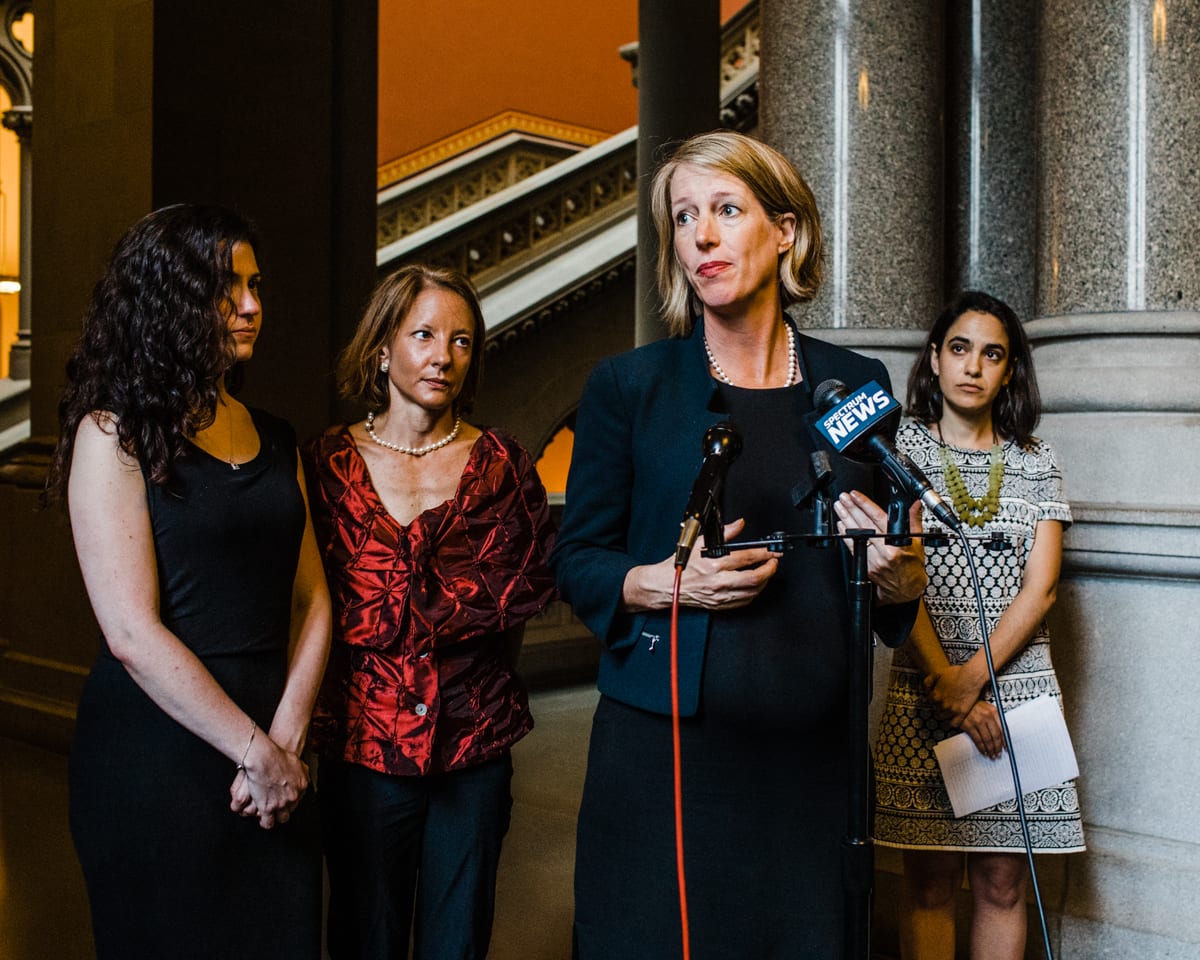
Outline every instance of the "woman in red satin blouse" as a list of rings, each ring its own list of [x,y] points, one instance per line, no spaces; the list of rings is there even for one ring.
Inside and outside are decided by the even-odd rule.
[[[466,277],[451,271],[411,264],[380,282],[337,369],[341,394],[367,405],[366,421],[331,428],[306,447],[314,522],[334,602],[333,651],[314,717],[313,737],[320,754],[319,788],[330,889],[328,944],[332,958],[407,957],[411,934],[415,960],[455,960],[486,955],[491,932],[496,871],[511,806],[511,746],[532,728],[525,691],[513,668],[524,625],[552,597],[554,584],[544,561],[554,539],[546,497],[529,455],[511,435],[465,423],[479,379],[485,330],[478,298]]]

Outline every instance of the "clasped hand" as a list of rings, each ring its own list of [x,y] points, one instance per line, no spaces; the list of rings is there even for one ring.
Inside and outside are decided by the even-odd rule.
[[[948,665],[929,674],[923,681],[927,694],[941,717],[970,736],[981,753],[993,759],[999,757],[1002,751],[1003,739],[998,710],[994,705],[980,698],[980,686],[973,681],[962,666]]]
[[[962,666],[947,665],[931,672],[923,681],[928,696],[943,717],[956,727],[961,726],[965,718],[980,696],[980,686],[971,680]]]
[[[1003,737],[998,709],[993,704],[981,699],[977,701],[959,726],[964,732],[968,734],[979,751],[991,759],[999,759],[1003,750]]]
[[[308,767],[297,754],[283,749],[267,736],[263,735],[254,743],[242,769],[238,770],[230,789],[232,811],[246,817],[257,817],[261,828],[270,830],[277,823],[286,823],[310,784]]]

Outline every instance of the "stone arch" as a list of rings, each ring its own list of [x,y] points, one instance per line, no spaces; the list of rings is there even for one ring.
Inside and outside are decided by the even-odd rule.
[[[32,0],[9,0],[0,4],[3,28],[0,32],[0,84],[8,93],[14,108],[32,108],[32,54],[15,36],[12,26],[32,11]]]

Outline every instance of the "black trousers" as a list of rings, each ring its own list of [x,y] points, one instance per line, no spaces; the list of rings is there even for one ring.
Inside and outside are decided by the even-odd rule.
[[[482,960],[487,954],[493,921],[496,877],[502,842],[510,824],[512,763],[509,754],[483,764],[454,772],[418,777],[390,776],[353,764],[323,761],[319,773],[323,838],[330,883],[328,946],[332,960],[408,959],[411,936],[414,960]]]

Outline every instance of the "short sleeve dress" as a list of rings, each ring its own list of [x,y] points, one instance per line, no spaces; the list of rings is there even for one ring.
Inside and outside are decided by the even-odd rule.
[[[288,821],[268,831],[229,810],[235,764],[162,711],[135,682],[103,641],[79,705],[70,769],[70,826],[88,889],[97,957],[248,958],[269,956],[316,959],[320,954],[321,862],[313,796],[306,796]],[[292,589],[305,522],[305,506],[297,479],[296,437],[287,422],[251,408],[260,443],[259,455],[235,469],[194,446],[176,462],[169,484],[145,486],[157,564],[161,621],[196,655],[228,695],[267,731],[286,683]]]
[[[1024,850],[1016,799],[955,819],[934,753],[936,743],[959,732],[938,718],[922,687],[922,674],[904,646],[895,652],[875,757],[877,792],[875,841],[893,848],[1004,852]],[[1070,507],[1063,498],[1061,475],[1050,445],[1034,437],[1024,448],[1010,441],[1003,447],[1004,465],[999,512],[981,528],[967,527],[979,575],[990,632],[1021,588],[1024,570],[1039,520],[1071,521]],[[962,543],[952,536],[948,546],[927,549],[928,585],[923,599],[950,663],[962,664],[982,646],[976,602]],[[1074,782],[1065,782],[1023,796],[1034,851],[1074,853],[1085,849],[1078,796]],[[1062,700],[1051,658],[1048,630],[1044,621],[1024,649],[1001,669],[998,679],[1004,711],[1044,695]],[[927,475],[935,488],[949,500],[939,439],[920,423],[905,421],[895,441]],[[984,496],[989,483],[990,452],[946,446],[972,497]],[[997,532],[1005,537],[1005,549],[989,549],[989,543]],[[930,532],[941,527],[926,511],[925,528]]]

